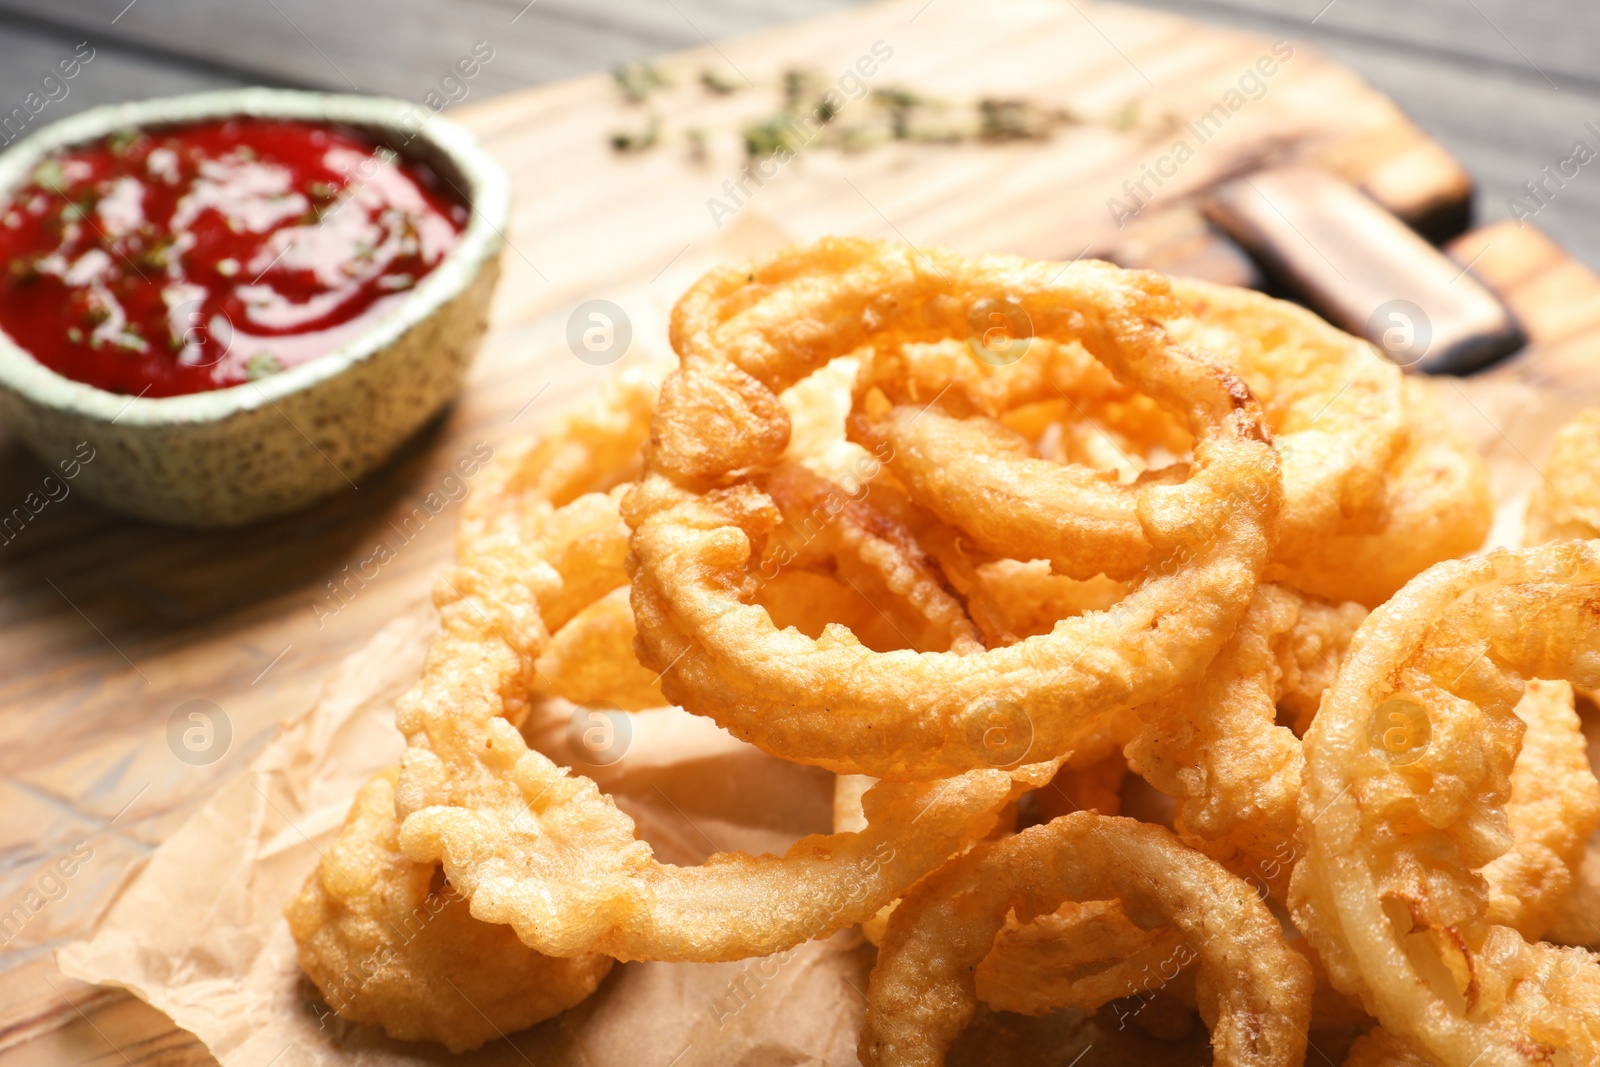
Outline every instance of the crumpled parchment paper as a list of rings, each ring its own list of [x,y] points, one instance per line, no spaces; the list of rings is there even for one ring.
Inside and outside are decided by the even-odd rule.
[[[431,606],[422,605],[388,625],[334,673],[315,707],[291,723],[246,772],[222,788],[202,811],[167,841],[116,901],[92,938],[61,951],[58,963],[69,976],[126,987],[201,1038],[224,1066],[391,1065],[454,1061],[476,1064],[665,1064],[682,1051],[682,1063],[853,1063],[858,1016],[841,1015],[839,1005],[860,998],[872,957],[852,932],[770,959],[711,965],[631,964],[618,967],[589,1002],[551,1022],[464,1057],[451,1057],[442,1048],[389,1041],[373,1028],[345,1024],[329,1013],[302,977],[281,909],[318,861],[320,849],[342,821],[354,791],[375,772],[398,761],[404,744],[393,725],[393,701],[417,675],[435,623]],[[833,776],[770,758],[702,720],[673,709],[636,714],[627,755],[607,768],[574,765],[602,782],[667,862],[694,864],[718,849],[779,850],[801,834],[829,829]],[[569,763],[565,715],[554,714],[531,731],[542,748]]]

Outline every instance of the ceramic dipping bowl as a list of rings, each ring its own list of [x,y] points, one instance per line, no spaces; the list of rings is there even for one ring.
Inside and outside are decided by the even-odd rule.
[[[457,245],[387,313],[342,347],[258,380],[212,391],[152,399],[108,392],[54,373],[0,331],[0,424],[52,468],[75,457],[80,465],[72,487],[106,507],[156,522],[191,527],[235,526],[290,512],[354,485],[454,398],[485,329],[509,207],[509,178],[464,128],[442,117],[418,123],[418,105],[392,99],[269,89],[211,92],[96,108],[50,125],[0,154],[0,201],[27,185],[39,163],[54,152],[131,128],[165,127],[231,116],[283,118],[348,125],[411,159],[426,163],[463,195],[471,215]]]

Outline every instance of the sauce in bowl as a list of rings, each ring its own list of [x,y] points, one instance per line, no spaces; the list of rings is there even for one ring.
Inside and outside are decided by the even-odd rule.
[[[458,243],[470,213],[433,170],[389,151],[350,127],[298,120],[231,118],[121,134],[50,156],[0,212],[0,328],[37,360],[63,376],[115,393],[161,397],[212,390],[249,382],[328,353],[353,340],[397,305]]]

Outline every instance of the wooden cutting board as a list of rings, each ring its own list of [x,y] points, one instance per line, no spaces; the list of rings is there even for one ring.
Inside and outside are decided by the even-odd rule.
[[[1441,234],[1463,224],[1472,184],[1463,169],[1380,93],[1314,50],[1148,11],[1080,0],[972,5],[953,0],[894,0],[669,58],[660,65],[672,86],[633,104],[604,75],[562,83],[455,111],[513,174],[515,207],[490,331],[463,398],[386,469],[308,513],[243,531],[195,534],[158,528],[103,513],[73,498],[51,504],[0,550],[0,920],[21,903],[24,920],[0,932],[0,1063],[211,1063],[203,1048],[143,1004],[66,981],[52,965],[51,950],[88,928],[138,862],[263,745],[279,720],[306,707],[329,668],[429,589],[430,576],[448,558],[459,496],[445,474],[468,451],[535,429],[547,415],[626,363],[663,350],[665,313],[681,289],[711,262],[838,232],[1060,259],[1105,249],[1138,258],[1187,226],[1185,200],[1218,181],[1271,162],[1308,161],[1334,170],[1404,217]],[[908,89],[949,101],[956,115],[982,101],[1024,98],[1071,115],[1045,139],[987,143],[887,143],[854,152],[818,140],[759,182],[746,178],[741,125],[776,114],[786,69],[807,69],[842,92],[841,122],[865,114],[855,87]],[[1452,250],[1522,315],[1535,349],[1509,374],[1581,376],[1600,335],[1600,281],[1532,229],[1506,226],[1465,235]],[[595,366],[578,358],[566,340],[572,309],[593,298],[613,301],[628,315],[634,341],[619,365]],[[182,763],[168,746],[168,718],[197,699],[222,709],[232,741],[210,764]],[[0,503],[20,502],[46,474],[0,429]],[[616,152],[611,136],[645,131],[659,118],[658,144],[642,151]],[[93,851],[58,892],[47,869],[75,849]],[[722,96],[699,83],[703,70],[738,90]]]

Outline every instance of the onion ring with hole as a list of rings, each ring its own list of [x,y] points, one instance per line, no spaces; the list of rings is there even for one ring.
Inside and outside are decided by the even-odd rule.
[[[1253,292],[1175,278],[1172,290],[1184,307],[1163,322],[1174,337],[1212,354],[1238,373],[1260,400],[1283,465],[1285,501],[1268,577],[1322,597],[1376,605],[1431,563],[1465,553],[1482,543],[1492,516],[1485,464],[1444,418],[1427,386],[1404,376],[1365,342],[1335,329],[1302,308]],[[1085,566],[1048,553],[1047,532],[1022,543],[1068,574],[1105,559],[1108,573],[1137,566],[1138,540],[1121,482],[1160,463],[1159,453],[1182,456],[1191,446],[1181,425],[1137,393],[1121,386],[1079,348],[1050,345],[1040,337],[1019,362],[993,367],[965,345],[909,345],[877,357],[857,386],[858,394],[877,387],[899,406],[874,424],[877,433],[895,445],[893,466],[907,480],[946,478],[951,456],[997,434],[989,420],[1000,420],[1059,459],[1078,458],[1102,473],[1099,481],[1079,469],[1083,503],[1125,536],[1111,539],[1114,552],[1091,554]],[[938,431],[916,413],[931,402],[947,416]],[[957,446],[944,425],[964,426],[967,440]]]
[[[1053,775],[1054,764],[977,771],[945,781],[879,785],[864,797],[867,825],[860,832],[806,837],[781,857],[719,854],[698,868],[661,865],[635,834],[634,825],[589,779],[571,774],[528,746],[514,725],[536,684],[532,668],[557,633],[617,586],[628,533],[616,508],[620,490],[576,496],[558,508],[542,496],[556,489],[568,496],[583,487],[582,471],[591,484],[608,480],[610,467],[575,464],[551,474],[539,464],[566,459],[572,426],[583,426],[587,441],[608,432],[638,439],[634,422],[606,417],[615,395],[602,398],[552,431],[550,440],[515,453],[494,484],[524,487],[496,503],[513,522],[488,512],[464,524],[457,560],[435,585],[441,625],[420,682],[397,703],[397,724],[409,741],[396,797],[402,850],[417,864],[441,862],[451,884],[469,898],[475,919],[510,925],[528,946],[561,957],[598,952],[621,959],[723,960],[770,954],[867,918],[914,881],[996,825],[1002,810],[1016,795]],[[600,455],[624,451],[598,442]]]
[[[1280,924],[1248,888],[1214,862],[1184,847],[1168,831],[1132,820],[1080,813],[1029,829],[1000,842],[980,844],[911,890],[893,914],[868,989],[868,1010],[857,1052],[866,1067],[932,1066],[942,1064],[945,1050],[970,1020],[976,1007],[975,973],[1012,913],[1023,923],[1055,911],[1063,901],[1121,900],[1122,911],[1143,928],[1175,927],[1198,960],[1197,991],[1202,1016],[1211,1027],[1215,1062],[1221,1067],[1245,1063],[1299,1065],[1305,1052],[1312,977],[1306,960],[1287,946]]]
[[[1410,1040],[1445,1067],[1546,1063],[1559,1054],[1576,1063],[1600,1060],[1600,962],[1582,950],[1526,941],[1516,930],[1490,922],[1490,888],[1478,871],[1513,844],[1505,813],[1525,725],[1515,712],[1527,678],[1564,679],[1585,687],[1600,684],[1600,543],[1578,541],[1439,564],[1415,579],[1363,624],[1305,739],[1307,763],[1301,798],[1302,855],[1290,883],[1293,920],[1317,949],[1337,989],[1357,996],[1386,1029]]]
[[[1362,340],[1339,331],[1301,307],[1253,292],[1186,279],[1173,279],[1171,289],[1181,306],[1161,319],[1174,339],[1215,357],[1237,372],[1258,396],[1283,461],[1285,496],[1273,558],[1289,572],[1318,555],[1329,535],[1382,530],[1389,509],[1390,467],[1408,439],[1410,414],[1401,372]],[[1082,350],[1045,345],[1042,339],[1018,362],[994,367],[963,346],[917,346],[880,357],[865,373],[856,391],[881,387],[895,404],[914,410],[940,395],[949,416],[981,415],[991,419],[1023,417],[1027,407],[1047,406],[1066,415],[1069,428],[1096,425],[1083,439],[1108,438],[1118,452],[1132,442],[1184,452],[1189,444],[1181,425],[1090,362]],[[949,458],[898,445],[926,444],[944,435],[925,428],[914,439],[886,424],[878,429],[896,444],[895,467],[908,480],[934,475]],[[1138,531],[1125,494],[1113,484],[1083,498],[1124,529],[1110,547],[1118,552],[1133,552]],[[1047,535],[1025,542],[1031,550],[1048,548]],[[1113,554],[1107,574],[1130,563]],[[1120,456],[1142,470],[1141,456]],[[952,387],[939,395],[939,375]]]
[[[1032,735],[1031,759],[1054,759],[1108,712],[1149,699],[1202,670],[1246,606],[1265,559],[1279,492],[1275,458],[1247,389],[1225,370],[1170,343],[1152,318],[1171,306],[1162,279],[1098,264],[1047,265],[999,256],[969,261],[943,251],[923,264],[918,253],[869,241],[829,240],[707,275],[678,303],[672,335],[683,364],[662,389],[645,476],[628,498],[635,608],[642,663],[662,671],[666,696],[775,754],[837,771],[906,781],[947,777],[986,763],[966,735],[1000,706]],[[965,334],[963,303],[987,294],[1007,295],[1026,307],[1040,336],[1081,338],[1095,355],[1191,424],[1198,458],[1185,483],[1140,488],[1138,516],[1156,561],[1142,584],[1111,611],[1061,621],[1051,633],[974,654],[871,651],[839,627],[817,639],[777,630],[748,587],[753,550],[777,525],[772,501],[747,482],[718,483],[777,459],[787,438],[787,420],[776,394],[813,370],[868,343]],[[1062,541],[1077,533],[1068,496],[1060,513]]]

